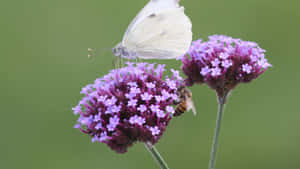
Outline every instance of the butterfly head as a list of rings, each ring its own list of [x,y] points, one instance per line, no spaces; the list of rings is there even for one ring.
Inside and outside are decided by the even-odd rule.
[[[119,44],[117,44],[113,49],[112,47],[112,51],[113,55],[117,56],[121,56],[122,54],[123,48],[124,48],[120,42]]]
[[[127,48],[120,43],[119,44],[115,46],[112,50],[113,55],[118,56],[125,58],[131,59],[136,57],[136,54],[134,52],[130,52]]]

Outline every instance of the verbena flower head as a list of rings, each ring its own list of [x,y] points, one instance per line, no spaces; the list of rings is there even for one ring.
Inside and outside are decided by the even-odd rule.
[[[172,70],[174,75],[170,78],[163,78],[163,74],[165,65],[159,65],[144,63],[133,64],[127,62],[128,66],[120,69],[113,70],[108,74],[103,77],[96,80],[94,84],[90,84],[83,88],[81,93],[85,95],[76,107],[73,108],[75,114],[81,114],[75,127],[92,137],[92,142],[101,142],[106,144],[113,150],[119,153],[127,152],[127,148],[137,141],[148,142],[155,144],[162,135],[172,117],[173,110],[171,107],[174,102],[178,101],[177,92],[177,88],[182,85],[181,78],[178,71]]]
[[[219,96],[223,96],[235,87],[237,84],[249,82],[265,72],[267,68],[272,66],[270,65],[265,57],[265,50],[261,48],[254,42],[244,41],[240,39],[234,39],[230,37],[222,35],[212,35],[207,42],[202,42],[202,40],[198,40],[193,42],[187,54],[181,57],[183,63],[182,68],[183,72],[188,76],[185,80],[186,85],[190,86],[197,82],[199,84],[204,83],[208,84],[211,88],[216,90]]]

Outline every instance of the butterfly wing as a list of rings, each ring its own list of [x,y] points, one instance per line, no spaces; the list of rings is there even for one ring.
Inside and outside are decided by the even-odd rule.
[[[181,0],[150,0],[145,6],[137,15],[130,24],[127,29],[124,35],[122,42],[124,42],[124,41],[128,35],[128,34],[131,30],[135,28],[136,24],[137,25],[143,20],[152,14],[155,13],[165,10],[170,9],[174,9],[179,7],[179,6],[178,2]]]
[[[184,8],[173,8],[154,13],[151,14],[142,20],[128,32],[122,44],[130,51],[134,51],[139,58],[148,59],[168,59],[175,58],[184,54],[188,50],[192,40],[192,30],[191,32],[192,25],[190,20],[184,13]]]

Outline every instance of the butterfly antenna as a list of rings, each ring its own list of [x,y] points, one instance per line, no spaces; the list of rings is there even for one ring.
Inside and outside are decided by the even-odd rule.
[[[111,51],[111,48],[105,48],[97,49],[93,48],[89,48],[87,49],[88,53],[88,57],[89,59],[97,55],[101,55],[106,52],[109,51]]]

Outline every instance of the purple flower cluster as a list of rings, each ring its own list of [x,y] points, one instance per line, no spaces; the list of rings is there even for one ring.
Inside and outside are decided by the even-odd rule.
[[[113,70],[102,78],[97,79],[94,84],[90,84],[83,88],[81,93],[85,95],[76,107],[73,108],[74,114],[81,114],[75,127],[92,137],[92,142],[101,142],[106,144],[113,150],[119,153],[123,153],[127,152],[127,148],[137,141],[148,142],[155,144],[162,135],[171,119],[174,112],[172,104],[178,100],[177,89],[182,83],[178,71],[173,70],[173,77],[164,79],[162,78],[165,65],[159,65],[144,63],[135,64],[127,62],[128,66],[120,69]]]
[[[207,83],[211,88],[216,90],[219,96],[224,96],[238,84],[242,82],[244,83],[249,82],[265,72],[267,68],[272,66],[270,65],[265,57],[265,50],[260,48],[255,42],[244,41],[240,39],[234,39],[230,37],[222,35],[214,35],[209,37],[209,41],[205,42],[201,40],[194,41],[186,55],[182,56],[181,59],[183,63],[182,68],[183,72],[188,76],[185,80],[186,85],[190,86],[196,83]]]

